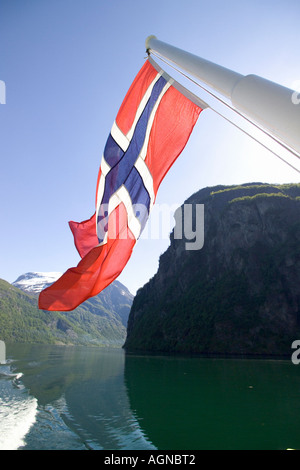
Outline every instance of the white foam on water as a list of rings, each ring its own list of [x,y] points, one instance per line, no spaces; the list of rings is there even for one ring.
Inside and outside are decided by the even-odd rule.
[[[13,373],[5,372],[1,372],[1,368],[0,370],[0,377],[9,378],[13,378],[17,380],[18,380],[24,375],[21,373]]]
[[[19,377],[14,374],[10,375],[14,380],[7,380],[9,374],[7,374],[5,380],[4,376],[0,382],[0,450],[16,450],[25,445],[25,437],[36,420],[37,410],[37,400],[26,392],[25,388],[16,387],[15,379],[16,381]]]

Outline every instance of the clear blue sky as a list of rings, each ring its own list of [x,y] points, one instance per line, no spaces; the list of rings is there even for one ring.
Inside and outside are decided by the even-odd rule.
[[[144,62],[146,37],[153,33],[160,39],[243,74],[254,73],[289,87],[300,80],[299,54],[300,30],[300,0],[203,1],[199,0],[0,0],[0,79],[6,82],[6,105],[0,105],[1,205],[0,260],[0,277],[12,283],[20,274],[30,271],[63,271],[78,264],[79,259],[68,224],[69,220],[82,221],[93,214],[97,175],[105,142],[120,105],[134,77]],[[276,183],[299,182],[299,175],[213,113],[207,109],[200,117],[188,145],[161,185],[157,200],[158,204],[178,205],[200,188],[217,184],[237,184],[254,181]],[[133,293],[157,271],[159,255],[168,247],[168,240],[148,240],[137,242],[132,258],[119,278]]]

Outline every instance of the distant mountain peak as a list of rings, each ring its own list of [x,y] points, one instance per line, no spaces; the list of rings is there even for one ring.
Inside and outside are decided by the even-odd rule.
[[[17,280],[12,283],[14,286],[26,292],[31,293],[35,293],[35,294],[39,293],[44,289],[56,281],[63,273],[57,272],[29,272],[24,274],[23,274],[17,278]]]
[[[113,281],[109,286],[97,295],[84,302],[73,311],[69,312],[49,312],[45,315],[38,309],[37,298],[40,291],[48,287],[62,275],[60,272],[28,272],[19,276],[12,284],[16,289],[9,288],[10,284],[0,280],[0,318],[4,311],[7,316],[11,311],[16,323],[16,328],[14,322],[10,322],[3,338],[18,338],[18,342],[37,341],[45,344],[50,340],[65,344],[83,344],[120,346],[124,343],[128,318],[133,299],[133,295],[120,281]],[[19,323],[19,312],[23,313],[22,318],[27,326],[22,329]],[[7,302],[1,304],[1,297],[7,297]],[[19,290],[24,291],[27,295],[22,294]]]
[[[104,308],[108,311],[116,313],[121,320],[124,326],[126,327],[130,308],[134,297],[125,285],[120,282],[115,280],[99,294],[83,303],[82,306],[85,306],[96,314],[100,305],[100,311]],[[26,293],[37,296],[42,290],[48,287],[56,281],[63,274],[59,272],[28,272],[21,275],[11,284]]]

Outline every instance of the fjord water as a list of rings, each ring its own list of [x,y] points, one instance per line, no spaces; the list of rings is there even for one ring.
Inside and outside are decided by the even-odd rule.
[[[152,449],[165,450],[233,449],[300,449],[300,367],[293,364],[290,360],[232,359],[127,354],[121,349],[32,345],[7,345],[8,364],[0,367],[0,449],[41,450],[55,449],[134,450]]]

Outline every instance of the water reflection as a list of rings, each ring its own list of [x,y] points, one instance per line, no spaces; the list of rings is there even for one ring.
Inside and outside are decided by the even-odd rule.
[[[300,448],[300,370],[289,361],[239,360],[136,356],[126,355],[125,378],[131,408],[138,418],[143,431],[158,448],[167,450],[186,449],[275,449]]]
[[[113,350],[93,348],[74,348],[51,346],[26,346],[13,346],[14,357],[18,358],[15,367],[23,373],[22,381],[31,395],[37,400],[39,412],[35,423],[26,438],[26,449],[57,449],[61,448],[94,449],[150,449],[154,447],[143,434],[135,417],[130,408],[126,388],[124,384],[124,352],[120,350]]]
[[[28,410],[32,411],[30,430],[26,428],[26,436],[22,440],[24,449],[147,449],[174,450],[221,449],[273,449],[300,448],[300,369],[289,361],[207,359],[165,356],[144,356],[125,354],[123,350],[116,350],[82,347],[15,345],[8,347],[8,354],[13,360],[13,372],[23,374],[20,380],[25,389],[22,395]],[[6,395],[6,410],[14,410],[14,395]],[[11,388],[4,388],[10,392]]]

